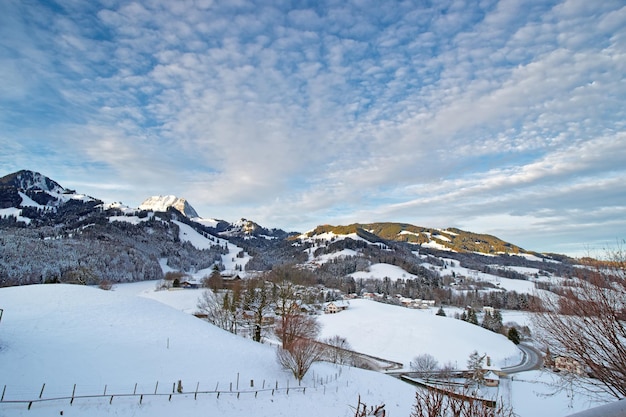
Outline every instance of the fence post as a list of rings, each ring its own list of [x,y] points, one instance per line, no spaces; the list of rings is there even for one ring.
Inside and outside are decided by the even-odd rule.
[[[4,399],[4,397],[6,389],[6,385],[5,384],[3,390],[2,394],[2,398],[1,396],[0,401],[1,403]]]
[[[107,386],[106,384],[105,384],[103,396],[106,396]]]
[[[156,395],[157,394],[158,386],[159,382],[157,381],[156,383],[155,390],[154,394]]]
[[[74,397],[76,388],[76,384],[74,384],[72,395],[71,402],[70,400],[70,405],[72,405],[74,400]]]
[[[137,384],[136,382],[135,384],[133,394],[134,396],[136,394]]]
[[[238,392],[239,388],[239,372],[237,374],[236,385],[236,389]]]
[[[199,386],[199,381],[198,381],[195,392],[194,396],[194,400],[197,399],[197,395]]]
[[[43,392],[45,387],[45,383],[44,383],[41,389],[39,397],[41,400]]]

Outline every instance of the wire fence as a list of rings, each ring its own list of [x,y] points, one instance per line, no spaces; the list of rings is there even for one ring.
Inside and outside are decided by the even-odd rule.
[[[101,392],[93,392],[86,394],[77,392],[78,384],[73,384],[71,394],[58,394],[58,389],[52,394],[48,396],[45,382],[38,393],[24,394],[22,390],[12,391],[7,385],[3,386],[0,398],[0,404],[24,404],[29,411],[34,404],[59,401],[67,401],[72,406],[76,400],[87,399],[105,399],[111,406],[116,398],[136,398],[140,405],[147,399],[153,397],[166,397],[171,402],[173,398],[190,399],[197,400],[199,397],[213,395],[218,399],[222,396],[251,396],[256,399],[259,395],[288,395],[293,392],[306,394],[307,390],[323,388],[323,393],[326,394],[326,385],[338,379],[342,372],[334,375],[313,376],[312,381],[313,385],[309,387],[300,385],[290,386],[289,381],[284,385],[280,386],[278,381],[269,382],[263,380],[255,386],[255,381],[251,379],[249,385],[244,389],[240,389],[239,373],[235,383],[231,382],[221,388],[218,381],[213,389],[200,388],[200,382],[196,382],[195,389],[191,391],[183,389],[183,384],[181,380],[171,383],[164,383],[157,381],[154,385],[154,390],[147,391],[144,384],[139,390],[136,382],[134,388],[125,392],[121,389],[110,393],[106,384]]]

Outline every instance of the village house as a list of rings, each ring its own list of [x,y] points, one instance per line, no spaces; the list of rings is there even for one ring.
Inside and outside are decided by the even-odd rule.
[[[334,314],[347,309],[350,305],[348,303],[342,300],[340,301],[335,301],[327,303],[324,307],[324,313],[329,314]]]
[[[419,309],[424,309],[435,306],[435,300],[414,299],[403,297],[400,295],[395,295],[399,300],[400,304],[408,308]]]
[[[559,371],[567,372],[572,373],[578,375],[582,375],[586,374],[584,365],[572,358],[564,356],[559,356],[554,359],[554,368]]]
[[[484,376],[484,382],[486,386],[493,387],[497,387],[499,384],[499,377],[496,373],[491,370],[489,370]]]
[[[492,315],[496,314],[495,313],[495,308],[490,306],[484,306],[482,309],[484,313],[488,313]]]
[[[183,288],[192,289],[196,289],[200,287],[200,284],[197,279],[191,277],[187,277],[187,278],[181,281],[180,283],[180,287]]]

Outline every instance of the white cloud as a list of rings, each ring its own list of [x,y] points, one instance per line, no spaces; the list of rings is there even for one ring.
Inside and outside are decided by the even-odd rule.
[[[80,172],[84,183],[120,184],[126,200],[134,193],[157,194],[183,193],[204,216],[247,217],[271,226],[301,229],[332,221],[398,220],[437,226],[462,225],[493,230],[497,222],[535,232],[519,236],[541,244],[540,227],[569,231],[561,239],[581,241],[594,230],[610,234],[624,201],[617,182],[624,177],[625,134],[626,8],[619,2],[564,1],[551,3],[505,0],[486,2],[439,2],[429,8],[412,4],[357,1],[299,9],[251,2],[137,2],[67,3],[62,11],[8,1],[0,14],[0,72],[12,83],[0,85],[0,121],[2,145],[18,138],[24,145],[8,147],[18,160],[44,160],[41,149],[54,149],[43,174],[70,178],[72,170]],[[591,225],[576,236],[576,221]],[[593,222],[580,217],[583,211],[594,215]]]

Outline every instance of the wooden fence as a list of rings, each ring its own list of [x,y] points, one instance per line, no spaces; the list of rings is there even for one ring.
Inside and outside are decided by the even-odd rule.
[[[263,380],[261,387],[255,388],[253,379],[251,380],[249,389],[238,389],[238,384],[233,390],[233,383],[228,384],[228,389],[219,389],[219,382],[213,390],[199,390],[200,383],[198,382],[194,391],[183,391],[181,381],[172,383],[172,390],[167,392],[159,392],[159,381],[156,382],[154,391],[146,392],[137,392],[137,385],[136,383],[132,392],[107,392],[107,385],[105,385],[103,391],[99,393],[87,394],[76,394],[77,385],[74,383],[71,395],[57,395],[49,397],[45,396],[46,383],[43,384],[38,396],[34,395],[28,399],[20,398],[19,399],[11,398],[10,391],[5,384],[0,398],[0,404],[25,404],[30,411],[32,404],[55,401],[68,401],[70,405],[73,405],[74,401],[82,399],[90,399],[99,398],[108,400],[109,404],[112,404],[115,398],[123,398],[134,397],[138,399],[139,404],[143,404],[144,398],[155,397],[167,397],[169,402],[174,398],[183,398],[196,400],[200,395],[216,395],[216,399],[223,395],[236,395],[238,399],[242,395],[252,395],[256,398],[260,393],[281,394],[289,395],[290,392],[300,392],[305,395],[307,387],[300,386],[292,387],[288,385],[280,388],[277,381],[271,386],[267,385]]]

